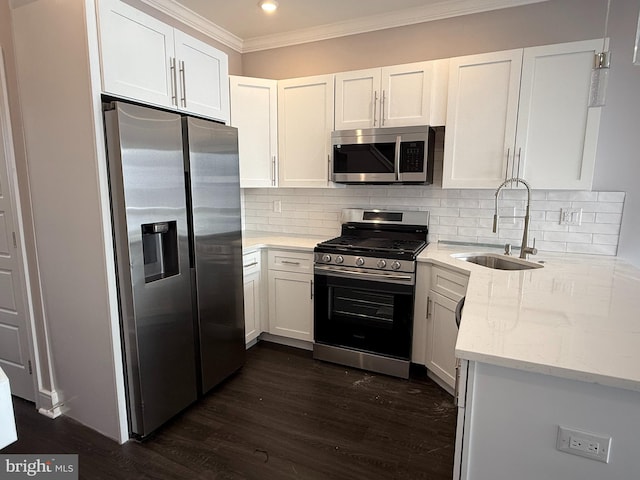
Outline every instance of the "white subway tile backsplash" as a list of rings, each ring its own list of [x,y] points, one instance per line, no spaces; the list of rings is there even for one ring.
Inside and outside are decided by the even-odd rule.
[[[598,223],[603,223],[616,224],[620,225],[622,217],[622,214],[604,213],[596,213],[595,222]]]
[[[616,255],[617,251],[617,245],[607,245],[585,244],[581,244],[567,244],[567,253],[601,254],[599,255]]]
[[[623,207],[623,203],[601,202],[571,202],[571,208],[582,208],[584,212],[607,213],[622,213]]]
[[[614,202],[623,203],[625,199],[625,192],[598,192],[598,201],[603,202]]]
[[[248,231],[261,231],[309,235],[331,238],[339,234],[341,210],[345,208],[379,208],[430,211],[429,241],[447,240],[463,242],[477,242],[501,245],[508,242],[519,246],[522,236],[523,220],[502,218],[498,234],[492,233],[492,228],[495,198],[495,190],[471,190],[443,189],[433,186],[348,186],[339,188],[286,189],[243,189],[243,228]],[[589,253],[615,256],[625,196],[624,192],[586,192],[533,190],[532,194],[530,236],[537,239],[536,247],[541,251]],[[500,216],[513,215],[514,207],[517,215],[523,215],[526,201],[526,192],[523,188],[503,189],[500,198]],[[564,208],[581,208],[583,212],[581,226],[560,225],[560,211]],[[281,201],[281,212],[273,212],[275,200]]]
[[[544,240],[550,241],[578,243],[592,243],[593,235],[588,233],[576,233],[564,232],[544,231]]]
[[[547,193],[547,199],[551,200],[568,201],[566,202],[576,201],[593,202],[598,201],[598,192],[578,191],[551,191]]]
[[[618,243],[618,235],[595,234],[593,236],[593,244],[606,245],[617,245]]]

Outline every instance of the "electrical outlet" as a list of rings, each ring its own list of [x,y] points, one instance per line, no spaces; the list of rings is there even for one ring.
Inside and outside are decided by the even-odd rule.
[[[273,212],[277,213],[281,213],[282,211],[281,200],[274,200],[273,203]]]
[[[593,459],[601,462],[608,463],[610,454],[611,442],[611,437],[599,434],[591,433],[560,426],[559,425],[556,448],[561,451],[568,453]]]
[[[582,215],[582,208],[578,209],[561,209],[560,220],[560,224],[562,225],[577,226],[581,225]]]

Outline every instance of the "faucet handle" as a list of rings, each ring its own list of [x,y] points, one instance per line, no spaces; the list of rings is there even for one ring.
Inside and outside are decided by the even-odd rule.
[[[538,252],[536,246],[535,248],[536,243],[536,239],[534,236],[533,241],[533,245],[530,252],[532,255],[536,255]]]
[[[506,255],[508,256],[512,254],[512,247],[510,243],[506,243],[504,249],[504,255]]]

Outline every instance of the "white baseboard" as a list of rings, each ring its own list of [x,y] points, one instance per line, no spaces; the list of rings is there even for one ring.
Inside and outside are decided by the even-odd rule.
[[[271,334],[264,331],[259,337],[260,340],[279,344],[311,351],[313,350],[313,342],[289,338]]]

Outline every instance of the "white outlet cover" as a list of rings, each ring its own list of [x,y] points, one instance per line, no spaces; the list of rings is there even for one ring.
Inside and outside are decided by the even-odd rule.
[[[609,436],[587,432],[562,426],[559,425],[556,448],[560,451],[588,458],[605,463],[609,463],[611,444],[612,438]]]

